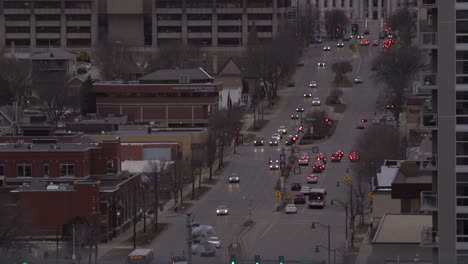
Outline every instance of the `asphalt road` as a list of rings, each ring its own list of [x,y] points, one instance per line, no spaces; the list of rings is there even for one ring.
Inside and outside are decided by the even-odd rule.
[[[316,245],[327,246],[327,230],[318,225],[316,229],[310,228],[313,221],[331,225],[331,247],[341,250],[345,244],[345,213],[342,207],[329,205],[322,209],[307,209],[305,205],[297,205],[298,213],[294,215],[273,212],[277,204],[273,187],[280,175],[279,170],[269,170],[268,158],[279,158],[284,141],[278,147],[266,145],[262,147],[246,146],[239,146],[236,154],[231,155],[219,183],[199,201],[193,206],[194,220],[201,224],[212,225],[222,241],[222,247],[216,251],[216,257],[193,257],[193,263],[210,263],[217,264],[226,263],[227,255],[227,247],[232,241],[240,240],[244,254],[241,258],[252,259],[257,254],[266,259],[277,260],[280,255],[289,260],[295,260],[310,263],[327,259],[327,250],[321,248],[319,253],[314,252]],[[282,96],[278,106],[279,110],[268,123],[257,135],[265,136],[266,142],[280,125],[285,125],[290,129],[299,124],[299,120],[291,120],[290,116],[301,103],[308,110],[318,106],[310,106],[311,98],[303,98],[304,91],[312,91],[313,95],[321,98],[323,107],[325,99],[331,88],[334,75],[331,70],[332,63],[344,59],[349,59],[353,65],[353,73],[348,76],[353,79],[357,74],[364,79],[364,83],[345,89],[342,101],[348,105],[345,113],[340,118],[335,133],[331,138],[316,145],[320,151],[326,153],[329,159],[331,154],[339,149],[344,150],[345,156],[341,164],[328,162],[326,170],[320,174],[318,184],[309,186],[325,188],[328,193],[327,200],[336,199],[346,201],[346,184],[336,188],[336,182],[343,179],[346,169],[350,165],[346,155],[351,151],[354,140],[362,131],[354,128],[362,117],[372,119],[378,94],[378,86],[370,80],[370,59],[381,47],[360,47],[357,54],[352,55],[347,47],[351,42],[345,42],[345,48],[336,48],[336,42],[330,42],[331,52],[324,52],[322,48],[325,44],[308,47],[304,53],[305,66],[298,68],[294,77],[296,88],[287,88],[281,92]],[[170,227],[153,241],[152,246],[155,250],[157,263],[169,263],[171,253],[176,249],[186,249],[186,239],[185,216],[181,215],[176,217],[161,219],[165,222],[170,222]],[[294,182],[306,183],[306,176],[311,173],[311,167],[302,167],[302,174],[289,177],[286,188],[290,190],[289,183]],[[250,207],[255,225],[242,238],[237,237],[242,225],[249,217]],[[227,205],[231,213],[226,216],[216,216],[215,211],[218,205]],[[227,178],[234,172],[239,174],[241,179],[239,184],[228,184]],[[317,89],[308,89],[308,85],[313,79],[319,84]],[[326,68],[317,68],[318,61],[326,62]],[[114,258],[124,257],[116,254]],[[309,150],[312,146],[303,146]]]

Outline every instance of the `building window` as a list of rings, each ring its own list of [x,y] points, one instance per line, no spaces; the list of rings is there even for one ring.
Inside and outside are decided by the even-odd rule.
[[[74,174],[75,168],[75,164],[72,162],[63,162],[65,163],[60,163],[60,176],[63,177],[71,176],[75,176]]]
[[[45,176],[49,176],[49,165],[48,163],[44,163],[43,166],[43,175]]]
[[[111,175],[114,174],[114,161],[112,160],[107,160],[106,171],[106,172],[109,176],[110,173]]]
[[[4,163],[0,163],[0,176],[5,176],[5,164]]]
[[[28,162],[24,162],[20,163],[17,163],[17,177],[32,177],[32,164]]]

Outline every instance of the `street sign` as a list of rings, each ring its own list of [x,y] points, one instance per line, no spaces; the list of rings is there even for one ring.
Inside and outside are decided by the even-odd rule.
[[[280,154],[280,160],[281,162],[285,162],[286,160],[286,155],[284,154]]]
[[[282,195],[281,194],[280,190],[276,190],[275,193],[276,198],[278,198]]]
[[[319,148],[317,147],[312,147],[312,152],[315,153],[319,153]]]
[[[351,181],[350,180],[350,176],[349,175],[345,175],[344,177],[344,181],[347,182]]]
[[[373,198],[373,192],[369,192],[368,197],[371,202]]]
[[[301,174],[301,167],[298,166],[294,168],[294,174],[297,175]]]

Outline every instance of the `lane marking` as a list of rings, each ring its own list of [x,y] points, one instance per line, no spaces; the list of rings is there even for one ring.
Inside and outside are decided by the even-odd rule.
[[[269,224],[271,225],[267,228],[268,229],[264,231],[260,237],[260,239],[264,237],[269,230],[273,227],[273,224]]]

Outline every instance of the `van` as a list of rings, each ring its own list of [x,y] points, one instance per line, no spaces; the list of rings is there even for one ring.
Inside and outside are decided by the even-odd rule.
[[[308,208],[324,208],[326,204],[326,197],[327,193],[325,189],[319,188],[314,188],[312,189],[311,189],[308,195],[307,202]]]
[[[136,249],[130,253],[127,258],[127,264],[152,264],[154,260],[154,253],[153,249]]]

